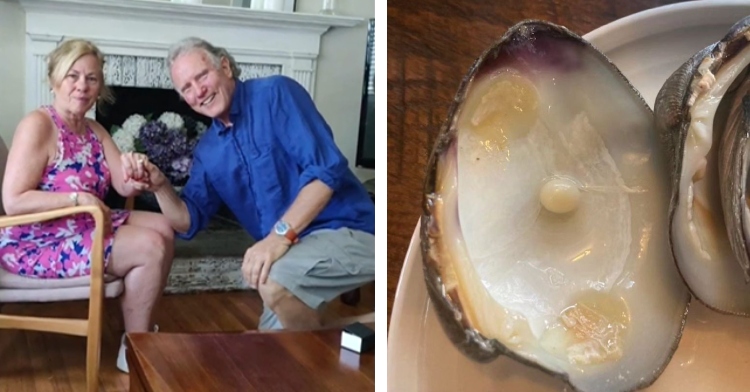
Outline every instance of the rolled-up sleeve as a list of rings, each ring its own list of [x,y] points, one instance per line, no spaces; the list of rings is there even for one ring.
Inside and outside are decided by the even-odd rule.
[[[177,236],[185,240],[190,240],[199,232],[206,227],[209,221],[218,210],[222,203],[219,196],[209,180],[206,172],[200,158],[196,155],[193,160],[192,167],[189,179],[182,191],[180,195],[181,199],[185,202],[190,216],[190,227],[186,233],[177,233]]]
[[[342,178],[348,168],[348,162],[336,145],[334,141],[331,129],[317,109],[308,92],[298,83],[291,78],[283,77],[279,79],[276,101],[278,108],[281,129],[276,133],[284,138],[280,144],[284,146],[290,155],[297,163],[301,171],[299,183],[300,189],[316,179],[321,181],[335,191],[339,189]]]

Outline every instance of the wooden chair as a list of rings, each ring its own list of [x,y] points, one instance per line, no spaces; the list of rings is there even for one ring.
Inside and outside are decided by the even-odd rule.
[[[38,279],[22,277],[8,272],[0,267],[0,303],[15,302],[50,302],[89,299],[88,319],[52,318],[0,314],[0,329],[15,329],[40,331],[82,336],[87,338],[86,368],[87,390],[93,392],[98,390],[98,378],[100,359],[100,350],[103,297],[117,297],[123,292],[124,286],[121,280],[104,274],[103,257],[103,227],[104,217],[101,210],[94,206],[79,206],[31,214],[0,217],[0,227],[5,227],[38,222],[80,213],[87,213],[93,216],[95,225],[90,277],[81,277],[66,279]]]
[[[116,298],[125,290],[122,280],[104,273],[103,256],[103,227],[104,219],[103,212],[96,206],[78,206],[31,214],[12,216],[0,216],[0,227],[5,227],[44,221],[56,218],[82,213],[90,214],[95,219],[95,228],[93,246],[91,256],[91,276],[63,279],[37,279],[24,277],[10,273],[0,267],[0,303],[39,302],[54,302],[89,299],[88,315],[86,319],[39,317],[0,314],[0,329],[12,329],[29,330],[58,333],[86,337],[87,341],[86,362],[86,380],[88,392],[98,391],[98,376],[100,364],[100,352],[103,297]],[[4,173],[7,149],[0,139],[0,184]],[[125,206],[132,209],[133,201],[130,197]],[[4,215],[4,210],[0,202],[0,215]]]

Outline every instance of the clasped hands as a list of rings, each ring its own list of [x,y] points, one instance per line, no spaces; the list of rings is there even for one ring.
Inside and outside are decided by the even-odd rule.
[[[146,154],[132,153],[121,153],[121,166],[125,183],[130,185],[135,189],[141,191],[154,191],[158,189],[166,182],[166,178],[156,166],[150,163]],[[97,196],[88,192],[79,192],[77,200],[78,205],[95,205],[103,212],[104,218],[104,229],[105,233],[110,233],[112,229],[111,212],[110,208]]]
[[[166,178],[159,168],[149,161],[148,156],[140,153],[129,152],[121,154],[121,164],[124,180],[126,184],[130,184],[135,189],[141,191],[147,191],[154,192],[167,182]]]

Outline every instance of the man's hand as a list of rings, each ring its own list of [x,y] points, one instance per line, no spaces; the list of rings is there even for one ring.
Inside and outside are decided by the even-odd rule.
[[[266,282],[272,264],[287,252],[291,244],[289,240],[283,237],[271,233],[270,235],[248,248],[244,256],[242,267],[242,272],[245,279],[251,288],[257,289],[258,285]]]

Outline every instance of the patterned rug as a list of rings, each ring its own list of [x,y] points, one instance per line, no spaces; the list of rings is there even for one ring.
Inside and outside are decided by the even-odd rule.
[[[244,252],[255,242],[234,220],[218,217],[210,222],[209,226],[190,241],[176,239],[175,250],[175,257],[165,293],[187,293],[213,291],[222,291],[243,290],[248,288],[242,277],[240,269]]]

